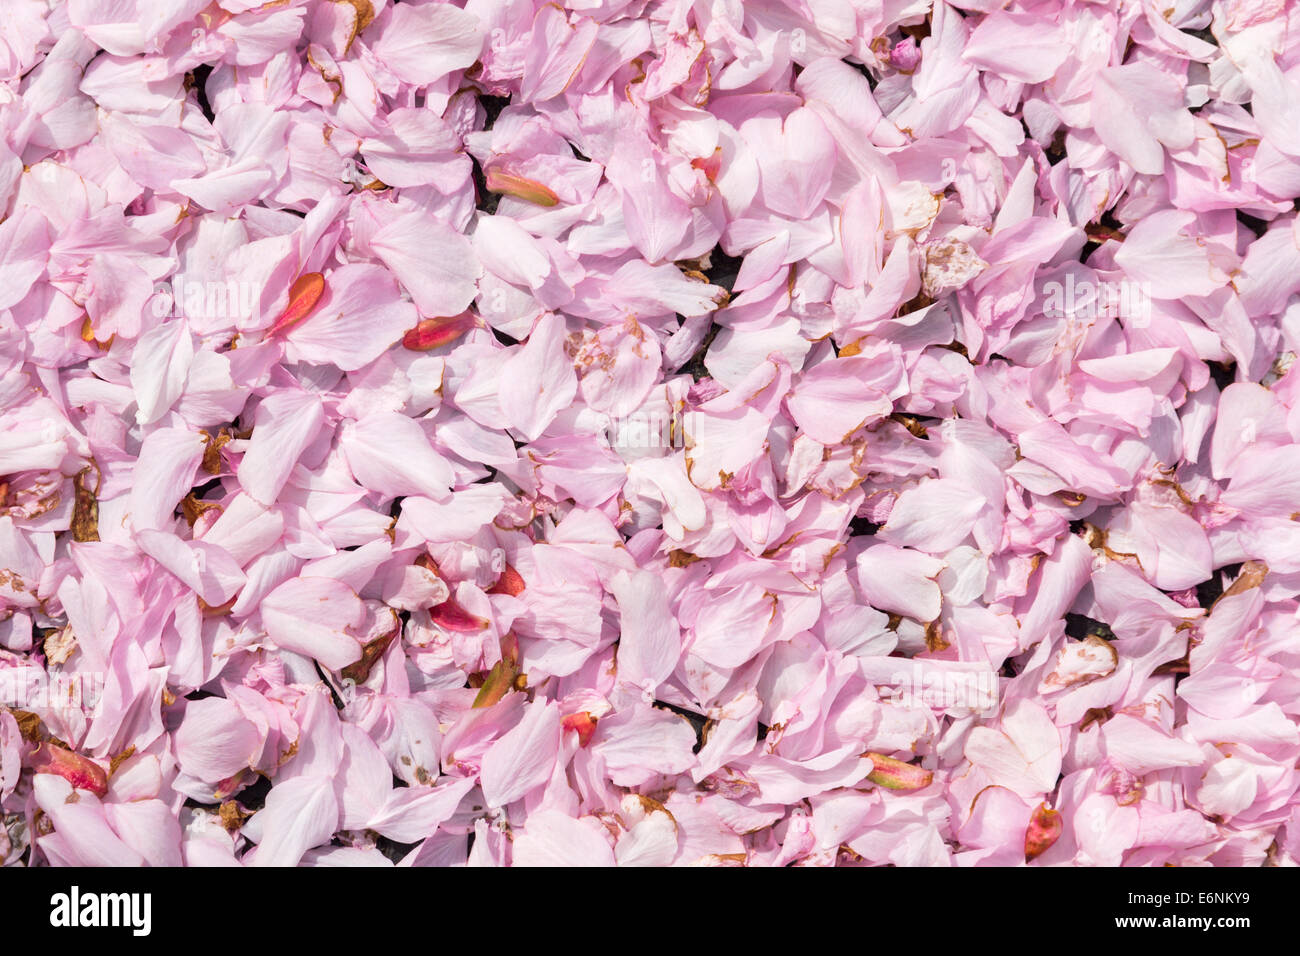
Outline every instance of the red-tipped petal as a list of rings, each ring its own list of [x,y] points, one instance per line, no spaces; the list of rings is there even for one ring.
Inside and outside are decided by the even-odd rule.
[[[453,597],[429,610],[432,622],[445,630],[456,632],[471,632],[485,629],[491,624],[488,620],[469,613],[456,602],[454,598]]]
[[[87,790],[101,797],[106,794],[108,786],[107,775],[103,768],[88,758],[48,742],[43,742],[31,753],[30,764],[34,772],[60,775],[75,787]]]
[[[268,334],[275,335],[302,321],[314,310],[325,289],[325,279],[321,273],[308,273],[299,277],[290,288],[288,305],[272,326]]]
[[[880,786],[893,790],[918,790],[930,785],[933,779],[933,772],[912,764],[879,754],[870,752],[864,755],[873,762],[873,769],[866,779]]]
[[[422,351],[430,350],[454,341],[474,327],[477,323],[473,314],[468,311],[457,316],[428,318],[423,319],[413,328],[406,332],[402,340],[403,346],[409,350]]]
[[[451,596],[442,603],[430,609],[431,621],[445,630],[456,632],[471,632],[487,628],[491,624],[488,620],[469,613]],[[426,552],[415,559],[416,565],[429,571],[445,581],[435,560]]]
[[[488,169],[485,175],[485,185],[490,192],[512,196],[541,206],[548,207],[558,204],[559,196],[545,185],[521,176],[496,169]]]
[[[692,167],[703,171],[710,182],[715,182],[720,169],[722,151],[718,146],[710,156],[696,158],[691,161]]]
[[[248,768],[244,768],[218,783],[214,789],[213,794],[218,799],[225,799],[238,791],[255,777],[255,772]]]
[[[597,719],[588,712],[582,711],[562,717],[562,725],[565,730],[575,731],[578,735],[579,745],[584,748],[587,746],[596,728]]]
[[[1025,858],[1027,862],[1039,856],[1056,842],[1063,830],[1063,820],[1059,812],[1048,807],[1047,803],[1040,803],[1033,813],[1025,837]]]
[[[522,577],[512,566],[507,564],[504,570],[496,583],[487,593],[492,594],[506,594],[512,596],[517,596],[525,590],[525,583]]]

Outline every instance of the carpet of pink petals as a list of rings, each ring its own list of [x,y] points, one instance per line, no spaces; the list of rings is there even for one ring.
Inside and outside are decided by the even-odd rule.
[[[1300,861],[1300,283],[1300,4],[1283,0],[456,0],[2,0],[0,25],[0,860],[6,865],[1261,865]]]

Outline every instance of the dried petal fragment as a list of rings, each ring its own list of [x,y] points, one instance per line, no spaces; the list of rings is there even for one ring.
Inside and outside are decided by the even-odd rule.
[[[358,684],[364,683],[369,677],[371,669],[385,653],[401,632],[401,621],[395,620],[392,628],[383,634],[363,645],[361,658],[341,671],[341,676]]]
[[[96,467],[96,483],[94,489],[87,487],[87,476],[94,465],[79,472],[73,479],[75,500],[71,524],[73,539],[79,542],[90,542],[99,541],[98,524],[99,510],[97,497],[99,482],[98,471]]]

